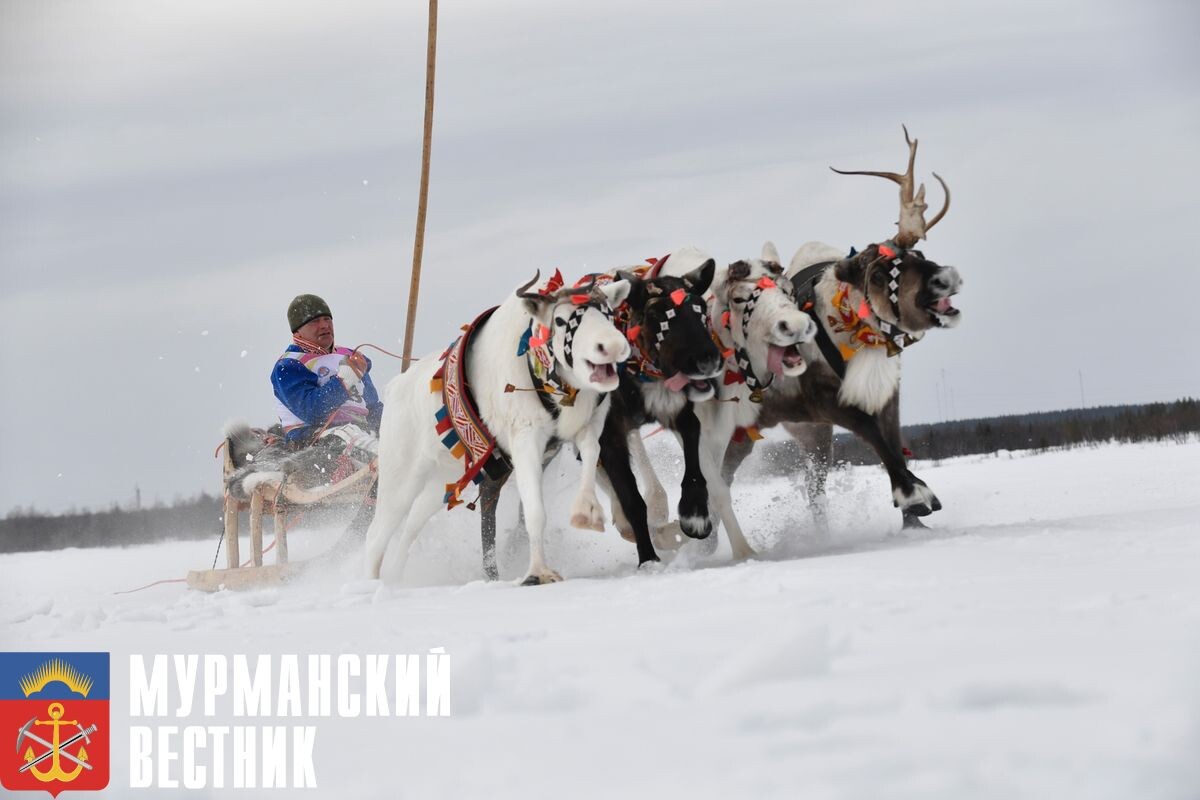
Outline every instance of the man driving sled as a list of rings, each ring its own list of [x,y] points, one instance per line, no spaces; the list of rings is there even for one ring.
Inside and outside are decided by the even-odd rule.
[[[287,314],[294,341],[275,364],[271,377],[285,445],[291,448],[306,447],[326,454],[331,470],[318,462],[314,465],[334,483],[346,476],[355,462],[371,462],[378,454],[378,433],[383,406],[370,376],[371,362],[361,354],[336,345],[331,310],[321,297],[303,293],[291,301]],[[372,485],[367,497],[342,537],[331,552],[340,552],[355,541],[363,538],[373,516],[376,485]]]
[[[363,355],[335,345],[332,313],[323,299],[313,294],[302,294],[292,300],[287,313],[294,341],[275,364],[271,378],[277,403],[277,412],[286,442],[294,446],[308,444],[334,436],[348,445],[376,454],[378,449],[377,434],[383,406],[369,374],[371,363]]]

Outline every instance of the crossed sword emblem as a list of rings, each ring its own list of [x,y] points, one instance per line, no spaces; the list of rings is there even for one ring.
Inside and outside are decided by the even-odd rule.
[[[93,766],[69,753],[64,749],[81,739],[90,744],[89,735],[97,731],[97,726],[93,724],[85,729],[76,722],[79,732],[62,743],[53,744],[28,730],[38,721],[34,716],[19,730],[16,749],[19,754],[22,741],[27,738],[49,749],[20,767],[19,772],[26,772],[39,763],[57,754],[88,770],[92,770]],[[57,740],[57,728],[55,737]]]

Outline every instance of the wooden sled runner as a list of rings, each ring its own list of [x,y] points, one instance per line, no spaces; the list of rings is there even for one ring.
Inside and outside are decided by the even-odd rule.
[[[250,494],[249,500],[239,500],[226,491],[224,495],[224,527],[223,542],[227,558],[227,568],[189,571],[187,581],[189,588],[209,592],[259,588],[285,582],[302,571],[307,563],[289,561],[286,519],[289,509],[300,507],[360,504],[374,482],[374,470],[371,465],[365,465],[336,483],[307,489],[284,482],[273,481],[260,484]],[[275,556],[275,564],[263,564],[263,515],[268,512],[272,515]],[[239,517],[242,510],[248,511],[251,551],[251,559],[245,566],[241,562],[239,534]],[[235,471],[231,444],[227,439],[223,448],[223,476],[227,478]]]

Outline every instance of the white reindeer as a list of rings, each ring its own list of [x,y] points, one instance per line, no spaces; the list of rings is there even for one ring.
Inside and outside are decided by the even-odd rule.
[[[543,295],[526,293],[537,277],[504,302],[472,337],[464,366],[479,415],[512,465],[522,503],[530,545],[530,565],[522,584],[533,585],[562,580],[560,575],[545,565],[543,546],[545,515],[542,492],[542,457],[551,438],[574,442],[583,464],[579,490],[570,510],[572,526],[603,531],[605,519],[594,490],[600,437],[609,405],[607,394],[618,387],[617,364],[629,357],[630,347],[624,335],[614,327],[609,312],[621,304],[631,288],[626,280],[616,281],[601,287],[569,288]],[[435,429],[435,415],[442,405],[441,392],[431,392],[430,384],[440,364],[436,353],[387,384],[380,435],[378,507],[366,541],[366,570],[369,578],[401,579],[411,544],[430,517],[442,506],[445,487],[463,476],[463,462],[451,456]],[[556,370],[558,390],[536,392],[528,355],[518,355],[519,346],[532,325],[535,349],[544,340],[542,354]]]

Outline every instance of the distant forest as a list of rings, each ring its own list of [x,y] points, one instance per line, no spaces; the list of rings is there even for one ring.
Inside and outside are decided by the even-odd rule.
[[[901,434],[916,459],[937,460],[957,456],[1009,450],[1042,450],[1108,442],[1183,441],[1191,434],[1200,432],[1200,399],[1185,398],[1174,402],[1088,408],[977,419],[960,420],[924,425],[903,426]],[[835,460],[856,464],[876,463],[878,459],[872,450],[850,434],[846,433],[835,437]]]
[[[1200,400],[1187,398],[1170,403],[1090,408],[937,423],[903,427],[903,437],[914,458],[932,460],[1004,450],[1043,450],[1108,442],[1183,441],[1200,431]],[[108,510],[49,515],[29,509],[14,509],[0,523],[0,553],[83,547],[126,546],[180,538],[213,538],[214,548],[221,531],[221,498],[202,493],[198,497],[166,506],[126,509],[115,506]],[[875,454],[850,434],[840,433],[834,439],[834,460],[840,464],[878,464]],[[762,442],[767,460],[776,468],[792,469],[800,455],[794,442]]]

